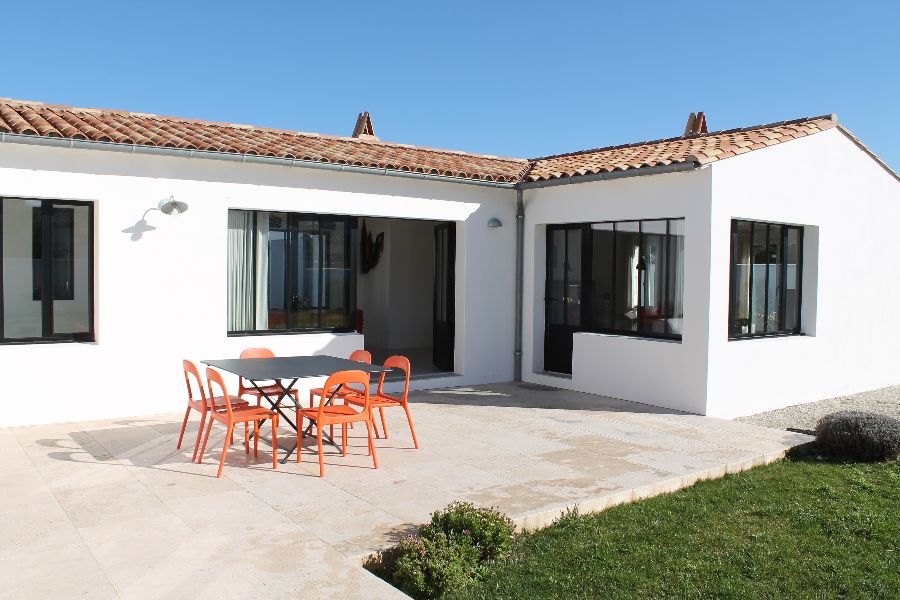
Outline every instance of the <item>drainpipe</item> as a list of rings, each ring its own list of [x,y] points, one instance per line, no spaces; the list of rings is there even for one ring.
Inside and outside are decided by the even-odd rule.
[[[523,198],[523,189],[516,189],[516,260],[515,283],[515,334],[514,357],[514,381],[518,382],[522,381],[522,347],[523,311],[524,231],[525,218]]]

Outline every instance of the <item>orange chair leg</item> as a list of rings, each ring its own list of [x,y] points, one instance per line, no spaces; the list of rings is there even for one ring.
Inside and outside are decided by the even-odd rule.
[[[380,416],[381,420],[384,437],[385,439],[389,438],[388,430],[387,430],[384,411],[383,407],[379,407]]]
[[[180,434],[176,448],[180,449],[182,444],[183,438],[191,409],[189,404],[185,413],[183,422]]]
[[[254,431],[254,459],[258,459],[258,450],[259,428],[259,423],[255,419],[253,423]]]
[[[374,409],[370,407],[370,414],[369,416],[373,426],[375,437],[379,439],[381,438],[378,427],[377,428],[377,423],[374,417]]]
[[[245,422],[244,424],[245,434],[244,438],[245,446],[245,454],[249,455],[249,422]]]
[[[273,469],[277,471],[278,457],[278,451],[277,437],[278,419],[278,415],[276,414],[272,416],[272,445],[273,449],[272,453],[273,457]],[[298,455],[299,453],[299,447],[298,449]]]
[[[407,418],[411,433],[414,443],[416,450],[419,446],[414,428],[413,423],[408,405],[409,404],[404,404],[403,407],[406,413]]]
[[[225,439],[225,443],[223,445],[223,449],[219,467],[217,475],[217,478],[220,478],[223,471],[224,466],[226,458],[228,448],[230,445],[228,440],[233,439],[233,434],[234,424],[229,424]]]
[[[372,422],[369,420],[366,421],[367,428],[369,449],[371,455],[373,459],[374,468],[377,469],[378,467],[378,462],[372,434]]]
[[[208,422],[201,450],[197,460],[198,464],[202,464],[202,459],[205,451],[210,434],[214,419],[210,418],[209,422]]]
[[[197,433],[197,437],[192,457],[192,462],[197,460],[198,451],[200,447],[201,440],[206,419],[206,413],[201,411],[201,419]]]
[[[303,418],[297,418],[297,442],[296,449],[297,459],[297,463],[300,463],[302,459],[302,441],[304,429],[303,426]]]
[[[324,461],[322,439],[322,428],[317,426],[317,443],[319,459],[320,471],[320,477],[324,477]]]
[[[346,458],[347,446],[347,423],[343,423],[341,427],[342,435],[342,456]]]

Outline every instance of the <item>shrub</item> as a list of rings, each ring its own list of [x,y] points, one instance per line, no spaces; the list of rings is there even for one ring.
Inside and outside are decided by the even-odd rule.
[[[490,561],[505,557],[510,553],[514,540],[514,525],[510,519],[495,509],[476,508],[472,503],[453,502],[444,509],[432,513],[430,523],[421,527],[417,535],[409,535],[398,544],[369,558],[364,566],[373,573],[386,580],[414,598],[439,598],[449,591],[456,590],[481,577]]]
[[[460,589],[477,577],[479,569],[479,551],[468,537],[457,538],[438,531],[429,538],[410,536],[398,544],[398,551],[391,580],[400,590],[417,599],[426,599],[439,598],[447,591]]]
[[[493,508],[479,508],[468,502],[452,502],[444,510],[432,512],[430,524],[422,527],[419,533],[420,537],[434,539],[438,533],[442,533],[454,539],[470,539],[472,544],[479,549],[479,558],[483,561],[493,560],[506,556],[512,547],[515,531],[513,522],[505,515]]]
[[[825,416],[819,420],[816,426],[816,444],[822,453],[837,457],[871,461],[895,459],[900,455],[900,420],[884,415],[859,411],[840,411]]]

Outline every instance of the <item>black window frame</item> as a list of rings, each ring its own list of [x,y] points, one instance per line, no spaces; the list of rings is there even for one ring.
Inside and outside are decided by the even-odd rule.
[[[0,196],[0,345],[8,345],[71,342],[95,342],[95,278],[94,202],[59,199],[48,199],[11,196]],[[53,228],[52,217],[54,208],[86,207],[88,211],[87,226],[87,263],[88,269],[86,286],[88,294],[88,332],[56,333],[54,329],[53,300],[72,300],[73,296],[58,298],[53,294],[43,294],[34,289],[32,295],[33,299],[41,302],[41,320],[42,336],[11,338],[5,337],[5,304],[3,278],[3,255],[2,251],[3,231],[3,199],[40,202],[40,207],[33,207],[40,210],[41,246],[41,257],[53,257]],[[41,283],[41,290],[55,290],[52,268],[53,260],[42,260],[40,273]],[[74,235],[70,241],[72,248],[70,255],[74,262]]]
[[[803,264],[804,254],[804,227],[800,225],[747,219],[732,219],[730,234],[729,296],[728,329],[728,340],[732,341],[802,335]],[[748,319],[752,324],[753,296],[752,274],[755,263],[752,247],[756,227],[766,226],[766,247],[771,246],[771,232],[773,226],[781,228],[779,264],[784,265],[780,270],[779,292],[778,297],[779,308],[778,312],[779,326],[777,330],[769,331],[768,319],[764,320],[765,330],[761,332],[751,332],[743,333],[735,334],[738,305],[734,292],[736,272],[735,265],[735,244],[738,227],[741,223],[750,225],[750,262],[749,266],[751,280],[748,293]],[[790,231],[797,231],[797,247],[796,280],[797,285],[796,318],[795,327],[788,329],[784,327],[786,315],[787,267],[788,240]],[[769,299],[766,293],[764,313],[769,314]],[[766,286],[768,290],[769,269],[766,269]]]
[[[254,281],[256,281],[257,258],[259,250],[257,220],[263,216],[268,219],[271,214],[285,214],[289,229],[302,221],[316,221],[318,231],[322,231],[324,221],[343,221],[347,226],[348,235],[345,240],[345,255],[349,263],[348,268],[355,279],[358,261],[358,216],[318,213],[307,213],[271,210],[230,209],[252,213],[254,221],[253,233],[254,237],[252,254]],[[227,337],[265,336],[270,335],[289,335],[323,333],[350,333],[356,331],[356,324],[352,321],[345,327],[324,327],[322,300],[324,290],[323,281],[325,244],[319,244],[318,259],[318,292],[317,307],[318,311],[316,327],[292,328],[237,330],[226,330]],[[288,250],[284,264],[285,273],[284,300],[286,308],[291,302],[292,280],[295,264],[291,257],[292,253]],[[351,315],[355,314],[357,306],[357,287],[354,280],[345,291],[345,302]],[[256,314],[257,292],[254,288],[253,301],[253,313]],[[293,237],[287,236],[287,243],[291,246]]]
[[[666,221],[665,245],[668,250],[672,238],[671,227],[672,220],[686,222],[686,217],[673,217],[643,218],[592,221],[581,223],[546,224],[546,248],[545,262],[549,261],[549,251],[550,237],[552,230],[582,228],[580,311],[579,325],[572,327],[573,331],[682,342],[684,333],[660,333],[645,331],[636,331],[611,327],[604,327],[597,325],[592,316],[593,300],[592,286],[593,276],[593,244],[592,225],[609,224],[615,226],[622,223],[638,223],[639,247],[644,248],[644,222]],[[549,299],[551,295],[548,265],[545,269],[545,298]],[[548,333],[548,326],[550,322],[549,303],[545,301],[545,338]],[[615,273],[613,269],[612,285],[614,298],[620,282],[616,282]],[[616,244],[614,242],[610,262],[614,269],[616,256]],[[668,276],[663,293],[666,304],[669,299]],[[641,306],[641,298],[644,286],[638,285],[638,306]],[[664,319],[664,330],[667,329],[668,315]]]

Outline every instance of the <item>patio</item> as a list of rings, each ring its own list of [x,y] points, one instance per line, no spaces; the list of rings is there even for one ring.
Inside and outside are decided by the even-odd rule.
[[[562,511],[577,504],[584,512],[675,489],[697,481],[778,459],[790,447],[810,440],[804,435],[680,413],[602,397],[525,384],[498,384],[412,393],[413,415],[422,449],[414,450],[402,411],[386,410],[391,438],[377,441],[380,469],[372,470],[362,427],[352,430],[347,458],[327,448],[325,479],[318,478],[318,464],[307,437],[301,465],[292,460],[273,471],[265,431],[258,462],[247,456],[238,443],[230,450],[222,479],[215,478],[223,431],[214,429],[207,458],[201,466],[190,461],[198,419],[194,413],[182,449],[175,450],[182,414],[0,430],[0,575],[6,584],[0,596],[171,597],[293,597],[350,597],[391,598],[404,596],[358,566],[361,558],[427,519],[430,512],[457,498],[500,507],[525,528],[546,525]],[[290,448],[293,439],[283,429],[279,445]]]

